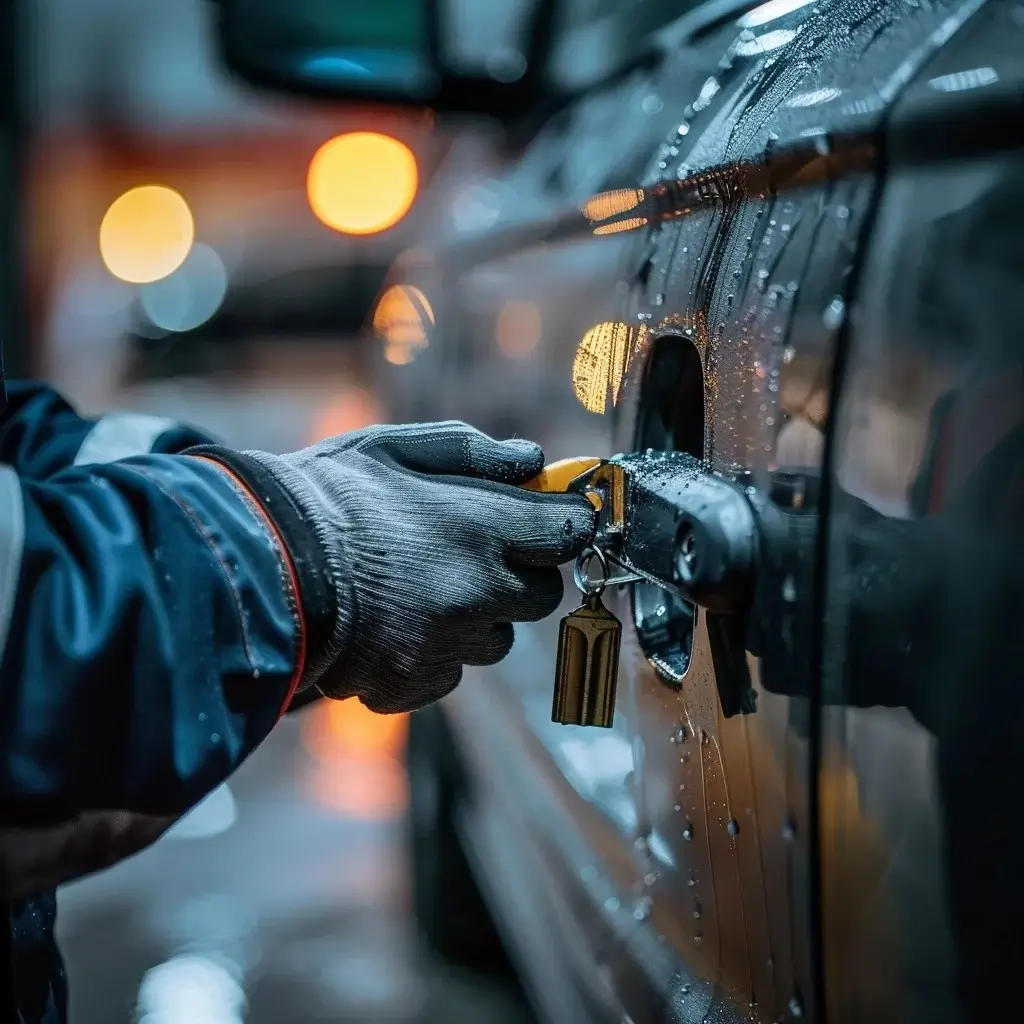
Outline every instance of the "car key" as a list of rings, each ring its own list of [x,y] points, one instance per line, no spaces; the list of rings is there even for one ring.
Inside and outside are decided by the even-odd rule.
[[[564,616],[560,625],[556,665],[552,720],[562,724],[586,725],[607,728],[613,723],[619,657],[622,629],[620,620],[603,605],[602,597],[606,582],[589,580],[585,571],[590,559],[598,558],[607,580],[608,564],[600,548],[594,547],[584,552],[577,561],[574,576],[577,585],[583,593],[585,599],[580,607]]]

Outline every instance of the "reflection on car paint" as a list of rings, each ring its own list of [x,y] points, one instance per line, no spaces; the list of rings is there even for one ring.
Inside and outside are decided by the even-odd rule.
[[[577,399],[590,413],[603,414],[608,406],[609,398],[613,405],[617,402],[621,384],[627,373],[634,354],[641,345],[646,329],[645,325],[634,326],[621,322],[606,322],[590,328],[581,339],[574,359],[572,371],[572,386]]]

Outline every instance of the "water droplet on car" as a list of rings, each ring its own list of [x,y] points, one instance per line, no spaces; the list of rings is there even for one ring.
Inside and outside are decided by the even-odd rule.
[[[682,838],[688,842],[693,840],[694,836],[694,830],[692,824],[688,822],[684,827],[682,831]]]
[[[219,742],[221,738],[219,733],[213,732],[210,737],[211,742],[215,744]]]
[[[740,829],[739,823],[734,819],[730,819],[726,826],[728,834],[732,837],[738,836]]]
[[[822,316],[824,326],[829,330],[837,330],[842,324],[845,311],[845,303],[843,299],[837,295],[829,304]]]
[[[633,916],[636,921],[644,921],[650,916],[652,905],[652,900],[648,896],[634,902],[633,911]]]
[[[604,905],[605,910],[611,913],[615,913],[620,909],[621,905],[620,901],[615,897],[610,897],[605,900]]]

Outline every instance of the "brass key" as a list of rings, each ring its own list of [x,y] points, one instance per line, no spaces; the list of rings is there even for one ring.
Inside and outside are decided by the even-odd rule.
[[[554,722],[609,728],[613,723],[621,633],[621,624],[617,617],[605,608],[601,599],[605,586],[604,580],[596,583],[586,578],[585,565],[593,558],[598,558],[607,580],[608,568],[606,558],[599,548],[592,548],[582,554],[576,563],[575,580],[584,594],[584,604],[563,618],[560,626],[552,717]]]

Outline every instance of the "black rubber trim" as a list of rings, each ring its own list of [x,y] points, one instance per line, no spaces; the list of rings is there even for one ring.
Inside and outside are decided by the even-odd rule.
[[[290,555],[299,583],[299,596],[306,632],[306,666],[317,664],[334,633],[339,613],[338,596],[327,569],[325,554],[319,540],[291,495],[261,462],[239,451],[214,445],[203,445],[187,449],[182,454],[207,458],[221,463],[244,482],[278,528]]]

